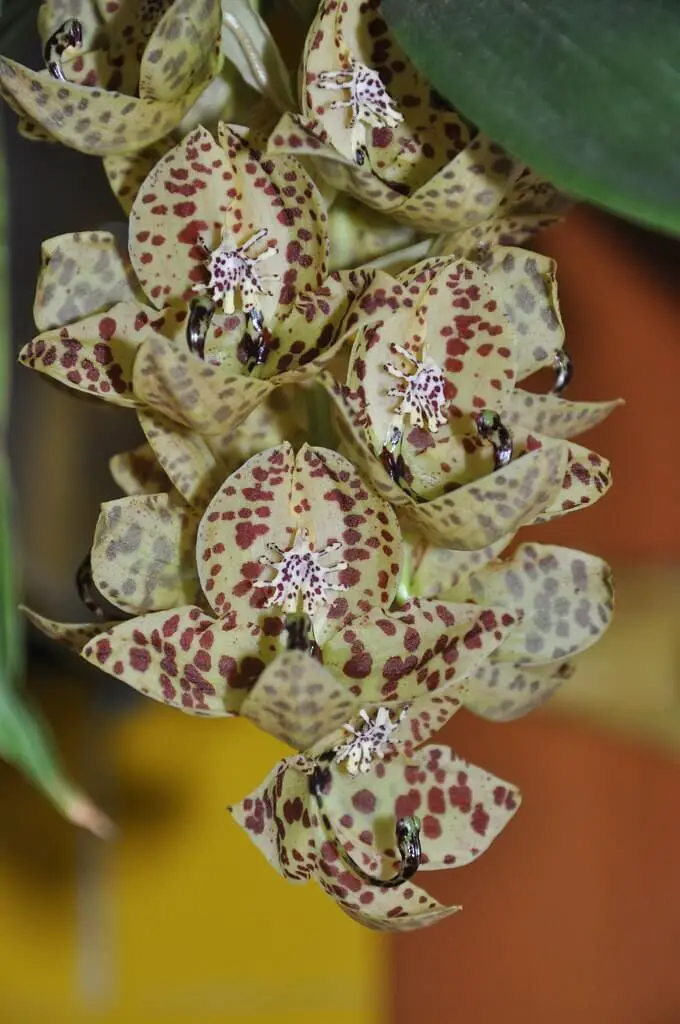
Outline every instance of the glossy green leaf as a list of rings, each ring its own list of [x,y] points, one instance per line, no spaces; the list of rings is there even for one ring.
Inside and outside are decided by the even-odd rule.
[[[680,232],[680,152],[674,134],[680,117],[680,5],[669,0],[479,0],[382,0],[382,10],[403,48],[443,95],[496,141],[562,189],[657,228]]]

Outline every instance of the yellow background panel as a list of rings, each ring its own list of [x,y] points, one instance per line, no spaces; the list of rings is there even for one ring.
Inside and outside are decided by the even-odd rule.
[[[73,831],[6,769],[0,775],[4,836],[0,837],[0,1024],[78,1024],[82,1021],[129,1024],[241,1021],[256,1024],[380,1023],[385,983],[382,938],[354,924],[313,884],[294,886],[280,878],[227,814],[225,806],[254,788],[285,749],[243,721],[200,721],[148,702],[114,718],[88,710],[82,689],[55,681],[45,702],[74,772],[87,779],[121,826],[116,841],[106,845]]]

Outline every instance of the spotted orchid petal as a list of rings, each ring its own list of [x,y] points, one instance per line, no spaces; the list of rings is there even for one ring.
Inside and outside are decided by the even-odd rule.
[[[138,151],[127,153],[113,153],[104,157],[103,166],[110,186],[125,214],[129,215],[137,195],[141,186],[153,168],[175,143],[171,134]]]
[[[484,271],[467,261],[427,260],[413,268],[392,286],[393,311],[383,320],[377,320],[360,332],[352,350],[347,385],[363,395],[374,451],[397,450],[413,473],[412,490],[425,500],[436,497],[453,484],[462,484],[493,470],[494,452],[478,436],[476,417],[482,409],[502,410],[514,385],[515,371],[512,335]]]
[[[43,332],[22,348],[18,360],[24,365],[37,370],[74,389],[103,398],[117,405],[136,406],[142,402],[133,385],[133,366],[140,346],[144,340],[157,337],[143,308],[134,302],[120,302],[104,312],[88,316],[69,325]]]
[[[555,694],[565,681],[573,676],[574,666],[569,662],[552,662],[545,664],[530,664],[520,665],[509,662],[494,661],[481,666],[474,673],[463,699],[466,708],[478,716],[492,721],[503,722],[512,721],[540,707]]]
[[[336,730],[352,716],[355,700],[344,685],[333,677],[309,652],[293,650],[284,652],[274,661],[267,666],[241,707],[240,713],[262,729],[298,750],[306,750],[318,743],[328,734]]]
[[[164,491],[172,490],[172,483],[160,465],[151,447],[145,443],[130,451],[116,454],[109,461],[109,470],[114,481],[123,493],[128,496],[147,494],[154,495]]]
[[[470,577],[470,592],[476,601],[486,604],[491,602],[515,612],[521,612],[521,619],[510,631],[495,655],[496,660],[523,663],[563,661],[590,646],[605,632],[611,621],[613,610],[613,593],[610,567],[600,558],[567,548],[536,544],[521,545],[510,559],[488,565]]]
[[[262,365],[261,374],[266,380],[276,378],[277,382],[295,382],[318,373],[320,368],[333,358],[345,341],[343,321],[355,297],[367,287],[370,277],[365,271],[339,271],[328,276],[320,288],[298,295],[295,305],[288,314],[276,323],[275,333],[271,340],[271,354]]]
[[[244,830],[272,867],[288,880],[294,882],[306,882],[313,876],[324,837],[316,815],[309,802],[309,776],[296,768],[298,758],[287,758],[278,764],[257,789],[229,809],[233,818]]]
[[[489,846],[513,816],[520,804],[520,795],[512,785],[456,756],[450,748],[430,745],[422,748],[409,757],[397,756],[388,761],[377,762],[369,775],[352,776],[337,770],[332,771],[330,786],[325,791],[324,805],[331,820],[336,823],[339,837],[361,867],[373,873],[391,872],[399,863],[395,853],[394,825],[398,818],[417,815],[421,822],[422,857],[420,870],[427,871],[463,866],[477,859]]]
[[[139,94],[142,99],[172,103],[180,101],[200,84],[204,86],[215,76],[219,67],[219,46],[221,34],[221,0],[175,0],[158,21],[149,39],[141,61],[140,70]]]
[[[373,604],[388,606],[395,595],[401,560],[401,539],[393,510],[368,490],[350,462],[331,450],[304,446],[295,457],[289,443],[256,456],[228,478],[207,509],[199,527],[197,548],[199,571],[204,591],[214,609],[222,615],[227,609],[239,619],[247,620],[269,608],[273,624],[283,612],[296,613],[298,600],[312,619],[315,641],[321,646],[347,616]]]
[[[521,426],[525,430],[557,438],[569,438],[591,429],[601,423],[617,408],[623,404],[622,400],[599,402],[574,402],[563,399],[553,394],[533,394],[518,388],[509,398],[503,418],[509,427]]]
[[[158,465],[180,495],[189,505],[202,511],[224,478],[225,468],[222,460],[215,456],[206,439],[192,429],[172,421],[158,411],[149,408],[138,410],[138,418]]]
[[[95,530],[91,554],[93,581],[102,595],[121,610],[135,614],[165,610],[200,600],[201,594],[196,567],[195,550],[198,515],[187,507],[175,503],[167,493],[129,497],[104,503]]]
[[[379,889],[350,873],[326,843],[323,856],[319,861],[317,881],[328,895],[332,897],[343,911],[360,924],[377,931],[386,932],[406,932],[435,924],[462,909],[458,906],[444,906],[415,885],[408,883],[395,889]]]
[[[522,380],[543,367],[552,367],[555,353],[562,350],[565,334],[559,307],[556,278],[557,267],[555,261],[545,256],[512,246],[492,246],[481,250],[476,257],[490,279],[506,316],[513,329],[518,359],[517,378]],[[457,248],[455,235],[450,243],[442,246],[442,252]]]
[[[232,376],[220,367],[201,360],[189,352],[181,342],[169,343],[163,338],[154,337],[141,347],[133,368],[134,392],[140,402],[176,421],[206,435],[224,435],[233,430],[271,393],[273,385],[268,382],[244,376]]]
[[[107,623],[100,621],[92,623],[66,623],[51,619],[41,615],[26,606],[21,606],[21,609],[31,623],[44,634],[51,639],[56,641],[67,649],[79,654],[86,644],[105,629],[114,626],[114,622]]]
[[[443,231],[460,232],[493,216],[519,170],[518,166],[501,147],[480,133],[457,155],[422,185],[399,206],[394,209],[393,216],[397,219],[427,233],[439,234]]]
[[[169,300],[188,301],[196,291],[211,291],[223,308],[213,324],[224,327],[234,321],[232,330],[242,326],[242,315],[234,306],[235,293],[240,292],[244,311],[249,301],[260,309],[266,321],[278,310],[290,307],[299,291],[320,286],[326,274],[326,217],[320,195],[302,167],[289,157],[264,158],[232,126],[221,126],[219,145],[206,130],[198,127],[156,164],[137,194],[132,210],[130,256],[143,288],[156,304]]]
[[[426,80],[415,69],[391,35],[378,4],[370,9],[358,4],[337,4],[326,0],[320,6],[308,33],[303,56],[304,87],[300,93],[303,118],[319,118],[334,149],[348,160],[355,162],[358,147],[364,150],[366,159],[377,175],[410,191],[430,178],[465,146],[470,136],[469,128],[460,116],[433,94]]]
[[[431,543],[441,546],[449,546],[468,551],[483,548],[517,531],[520,526],[536,521],[561,496],[569,451],[566,444],[550,440],[535,450],[522,455],[500,470],[431,501],[420,504],[411,503],[403,508],[404,520]]]
[[[566,447],[568,456],[561,489],[533,521],[539,523],[568,514],[600,500],[608,491],[612,483],[611,471],[608,461],[598,454],[576,444],[570,441]]]
[[[213,717],[227,717],[237,713],[246,693],[275,651],[259,643],[245,631],[233,628],[230,619],[214,620],[199,607],[190,605],[146,614],[116,625],[90,640],[80,653],[84,659],[145,695],[187,713]]]
[[[119,253],[114,236],[105,230],[60,235],[46,240],[41,244],[41,266],[37,284],[33,312],[36,327],[42,332],[67,325],[91,314],[97,313],[116,303],[135,300],[134,283],[129,267]]]
[[[378,179],[367,165],[357,166],[345,158],[328,143],[328,136],[319,121],[306,119],[292,114],[284,114],[277,124],[268,142],[267,148],[270,153],[291,154],[298,157],[312,156],[316,167],[328,185],[335,190],[349,193],[359,199],[363,199],[374,208],[383,212],[389,212],[399,207],[403,202],[403,190],[396,190],[388,183]]]
[[[439,598],[448,601],[465,601],[470,599],[470,577],[498,556],[510,544],[513,535],[509,534],[481,550],[464,551],[446,548],[438,548],[425,545],[414,545],[411,552],[412,573],[408,585],[408,592],[416,597],[431,599]]]
[[[0,94],[14,109],[18,109],[65,145],[90,155],[105,155],[145,148],[169,133],[179,122],[205,86],[203,82],[176,102],[146,102],[129,95],[53,79],[44,72],[35,72],[3,56],[0,60]]]
[[[514,615],[489,607],[482,609],[472,605],[415,600],[395,612],[372,610],[351,620],[324,644],[324,664],[347,686],[358,702],[366,705],[380,703],[410,704],[425,694],[462,684],[469,673],[502,643],[515,622]]]
[[[457,711],[468,704],[468,680],[470,676],[474,678],[484,663],[473,670],[464,682],[444,690],[426,694],[417,698],[408,708],[407,713],[399,726],[399,742],[406,753],[411,753],[413,749],[427,742],[446,725]]]

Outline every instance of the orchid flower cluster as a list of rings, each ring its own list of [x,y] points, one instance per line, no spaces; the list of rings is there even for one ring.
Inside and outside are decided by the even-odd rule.
[[[47,68],[37,71],[0,59],[0,90],[31,139],[63,143],[100,159],[127,222],[127,247],[99,228],[45,240],[34,308],[37,333],[22,349],[20,361],[76,392],[135,410],[144,441],[111,459],[111,475],[124,496],[104,503],[77,585],[94,621],[63,623],[26,610],[32,623],[94,665],[153,699],[195,716],[242,716],[292,748],[259,787],[230,811],[276,870],[290,881],[315,880],[351,917],[375,929],[404,930],[431,924],[454,912],[412,883],[413,874],[468,864],[483,853],[520,806],[517,788],[430,741],[460,708],[502,723],[542,705],[571,673],[573,657],[599,639],[612,618],[612,588],[609,567],[596,556],[535,542],[513,545],[519,529],[578,511],[603,497],[611,484],[607,460],[571,440],[609,415],[618,402],[571,402],[562,395],[572,373],[557,299],[555,263],[522,245],[566,210],[566,199],[484,136],[431,89],[392,38],[377,0],[322,0],[299,58],[299,102],[267,24],[251,0],[46,0],[38,17]],[[551,390],[527,389],[527,379],[547,368]]]

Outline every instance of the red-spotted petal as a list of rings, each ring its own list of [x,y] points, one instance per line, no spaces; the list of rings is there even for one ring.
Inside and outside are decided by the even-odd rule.
[[[241,826],[273,868],[291,882],[307,882],[314,873],[323,836],[314,810],[310,808],[308,776],[297,770],[295,758],[288,758],[279,763],[259,787],[251,794],[229,809],[236,822]]]
[[[612,483],[611,469],[608,461],[598,454],[571,442],[565,446],[568,456],[561,489],[535,518],[535,522],[540,523],[573,512],[596,502],[607,493]]]
[[[37,370],[70,387],[105,399],[117,405],[135,406],[141,403],[133,386],[133,366],[140,346],[144,340],[154,338],[155,334],[142,307],[134,303],[118,303],[104,313],[89,316],[70,325],[41,333],[21,350],[18,360],[23,364]]]
[[[324,664],[343,680],[360,704],[388,703],[409,704],[427,693],[461,684],[473,669],[500,645],[515,621],[512,614],[506,615],[498,609],[415,600],[396,612],[373,609],[363,616],[354,619],[332,636],[324,646]]]
[[[237,713],[247,692],[255,682],[267,662],[276,651],[260,639],[258,630],[236,629],[229,618],[214,620],[195,605],[150,613],[117,625],[91,640],[81,652],[83,658],[147,696],[187,713],[213,717],[224,717]]]
[[[198,530],[198,563],[204,589],[215,610],[231,608],[241,615],[254,615],[264,607],[272,607],[272,615],[298,595],[313,618],[315,640],[321,645],[347,615],[376,603],[389,605],[395,593],[401,558],[401,538],[393,510],[368,490],[350,463],[334,451],[304,446],[295,458],[289,444],[254,457],[228,479],[209,506]],[[307,582],[298,589],[288,582],[294,545],[299,544]],[[286,612],[296,611],[295,607],[285,607]]]
[[[380,889],[350,873],[340,860],[334,857],[327,845],[324,849],[325,856],[320,859],[317,880],[322,887],[352,919],[373,930],[384,932],[406,932],[433,925],[459,911],[461,906],[443,906],[423,890],[409,882],[394,889]]]
[[[45,617],[25,606],[21,606],[21,609],[31,623],[49,638],[56,641],[68,649],[79,654],[83,647],[94,637],[100,634],[102,630],[114,625],[114,622],[107,623],[99,621],[94,623],[65,623]]]
[[[324,800],[325,807],[345,846],[364,869],[378,873],[394,871],[400,861],[395,849],[395,827],[398,818],[417,815],[421,822],[421,839],[423,855],[420,870],[435,870],[448,867],[461,867],[477,859],[504,828],[519,807],[520,795],[513,786],[456,756],[448,747],[426,746],[409,758],[396,757],[389,761],[376,763],[371,774],[352,776],[335,770]]]

